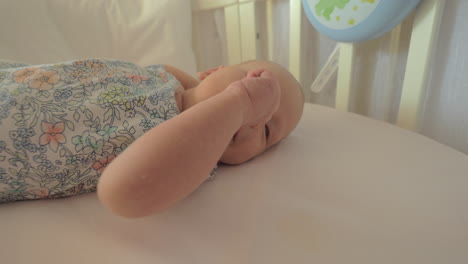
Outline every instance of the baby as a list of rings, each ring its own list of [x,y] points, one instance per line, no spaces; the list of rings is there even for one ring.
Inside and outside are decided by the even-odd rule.
[[[265,61],[251,61],[227,67],[222,66],[199,74],[199,81],[182,71],[167,65],[141,67],[122,61],[91,59],[39,66],[11,65],[0,67],[0,202],[31,199],[61,197],[92,191],[97,190],[100,201],[116,214],[127,217],[141,217],[160,212],[186,197],[208,178],[218,162],[229,164],[240,164],[257,156],[290,134],[297,124],[302,114],[304,100],[299,84],[290,73],[277,64]]]

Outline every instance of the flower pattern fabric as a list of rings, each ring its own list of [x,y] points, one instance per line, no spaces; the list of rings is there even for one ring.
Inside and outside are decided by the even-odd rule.
[[[174,94],[180,83],[160,65],[139,67],[131,63],[116,60],[88,59],[55,64],[50,64],[35,66],[8,62],[0,62],[0,202],[31,199],[62,197],[94,191],[100,175],[108,164],[137,138],[155,126],[175,116],[179,113]],[[209,178],[214,176],[215,168]]]

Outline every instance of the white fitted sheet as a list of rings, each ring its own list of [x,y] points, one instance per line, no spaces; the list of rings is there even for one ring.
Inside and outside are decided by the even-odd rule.
[[[204,184],[188,198],[162,214],[138,220],[127,220],[112,215],[99,204],[95,194],[88,194],[64,199],[22,202],[0,205],[0,259],[2,263],[165,263],[169,264],[196,263],[354,263],[358,264],[391,263],[465,263],[468,258],[468,191],[468,156],[424,137],[381,122],[307,103],[302,121],[292,135],[263,155],[241,166],[221,166],[215,180]]]

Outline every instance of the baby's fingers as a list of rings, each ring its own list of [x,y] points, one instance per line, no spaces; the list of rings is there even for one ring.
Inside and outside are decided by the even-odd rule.
[[[220,69],[224,68],[224,67],[222,64],[221,66],[214,68],[212,68],[206,71],[202,72],[198,72],[197,75],[200,80],[204,80],[206,77]]]
[[[248,71],[247,77],[241,81],[251,101],[251,118],[247,125],[253,126],[260,125],[268,121],[276,110],[278,109],[280,101],[280,91],[279,84],[277,80],[270,71],[262,69]]]
[[[262,73],[268,72],[264,69],[255,69],[257,70],[252,70],[248,72],[247,77],[259,77],[263,74]]]

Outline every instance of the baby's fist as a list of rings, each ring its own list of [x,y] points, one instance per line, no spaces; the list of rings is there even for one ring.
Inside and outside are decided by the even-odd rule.
[[[228,88],[231,89],[235,89],[243,95],[246,102],[246,108],[243,125],[251,126],[253,127],[264,124],[271,119],[272,115],[277,111],[280,103],[280,88],[277,80],[270,71],[262,69],[257,69],[249,72],[246,77],[231,84]]]

